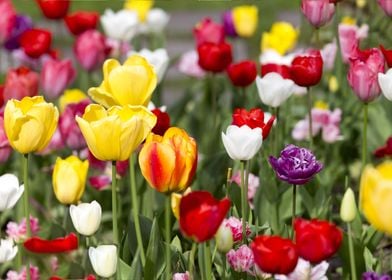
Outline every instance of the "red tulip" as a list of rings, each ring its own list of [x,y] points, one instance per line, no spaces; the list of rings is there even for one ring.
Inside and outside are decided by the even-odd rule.
[[[274,122],[275,118],[274,116],[270,116],[272,117],[266,122],[265,123],[264,113],[261,109],[257,108],[254,108],[249,111],[245,109],[239,108],[237,108],[232,115],[232,125],[235,125],[240,127],[244,125],[246,125],[253,129],[257,127],[261,128],[262,130],[263,139],[266,139]]]
[[[99,15],[97,12],[83,11],[78,11],[64,17],[64,20],[68,29],[72,34],[76,36],[81,34],[85,31],[96,28],[99,17]]]
[[[170,128],[170,117],[168,113],[164,112],[157,108],[156,108],[152,110],[151,110],[154,115],[156,115],[157,119],[157,123],[156,124],[152,130],[153,133],[158,135],[163,136],[166,131]]]
[[[183,234],[191,238],[197,242],[203,242],[212,239],[223,221],[230,207],[230,201],[227,197],[221,200],[216,200],[208,191],[194,191],[182,197],[180,204],[180,228]]]
[[[6,101],[10,99],[16,99],[20,100],[24,97],[28,96],[32,97],[38,94],[39,79],[39,75],[35,72],[26,67],[22,66],[15,69],[10,69],[7,73],[4,86],[3,95],[4,100]]]
[[[380,45],[380,50],[381,50],[384,57],[389,68],[390,67],[391,69],[392,65],[392,49],[386,49],[382,46],[384,45]]]
[[[246,87],[253,83],[256,78],[257,74],[257,70],[255,62],[249,60],[246,60],[230,65],[227,68],[227,73],[230,79],[234,86],[242,87]]]
[[[388,156],[392,156],[392,136],[388,138],[385,145],[378,148],[374,151],[374,156],[378,158],[382,158]]]
[[[254,256],[254,260],[257,265],[262,271],[266,273],[277,274],[288,274],[294,270],[297,264],[298,258],[298,254],[297,249],[295,245],[290,239],[285,239],[278,236],[257,236],[251,244],[251,248],[253,252]]]
[[[330,222],[314,219],[310,220],[306,220],[298,218],[294,221],[295,239],[298,250],[299,256],[304,259],[313,263],[318,263],[329,258],[335,254],[340,247],[343,237],[342,231],[336,226]]]
[[[19,40],[21,47],[28,56],[33,58],[37,58],[44,54],[49,52],[51,46],[52,36],[50,32],[45,29],[41,29],[35,28],[26,31],[22,34]]]
[[[46,18],[55,20],[57,19],[61,19],[66,16],[67,13],[70,5],[70,0],[36,0],[42,12]]]
[[[219,44],[223,42],[224,42],[225,33],[223,25],[216,23],[212,20],[209,18],[205,18],[199,23],[194,27],[193,32],[196,43],[196,46],[199,46],[204,43],[210,43]]]
[[[197,47],[199,58],[199,64],[202,69],[207,71],[216,72],[223,72],[232,61],[232,52],[231,45],[225,42],[217,44],[211,43],[204,43]]]
[[[299,86],[308,87],[313,86],[319,83],[321,79],[322,75],[323,67],[323,61],[319,50],[316,51],[312,51],[308,54],[296,56],[292,62],[290,72],[292,80]]]
[[[34,237],[27,239],[24,243],[24,247],[29,251],[35,253],[42,253],[46,254],[57,253],[62,253],[74,250],[78,248],[78,239],[75,233],[71,233],[67,236],[58,238],[51,240],[45,240],[38,237]]]
[[[286,65],[275,64],[273,63],[269,63],[267,64],[263,64],[261,67],[261,75],[264,76],[272,72],[280,74],[284,79],[291,79],[290,71],[290,67]]]

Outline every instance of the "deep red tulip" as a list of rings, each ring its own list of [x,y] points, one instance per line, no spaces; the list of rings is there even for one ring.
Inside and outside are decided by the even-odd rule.
[[[374,151],[374,156],[378,158],[382,158],[388,156],[392,156],[392,136],[388,138],[385,145],[378,148]]]
[[[166,131],[166,130],[170,128],[170,117],[168,113],[162,111],[158,108],[156,108],[150,111],[157,117],[157,122],[153,129],[152,130],[153,133],[156,134],[163,136]]]
[[[319,220],[315,219],[309,220],[299,218],[294,221],[295,239],[299,256],[304,259],[313,263],[318,263],[327,259],[334,255],[338,250],[341,244],[343,237],[342,231],[335,225],[327,221]]]
[[[52,36],[50,32],[45,29],[41,29],[36,28],[25,31],[22,35],[19,40],[21,47],[28,56],[33,58],[37,58],[44,54],[49,52],[51,46]]]
[[[78,11],[64,17],[64,20],[68,29],[72,34],[76,36],[79,35],[85,31],[96,28],[99,17],[99,15],[97,12],[85,11]]]
[[[291,68],[290,70],[291,78],[298,86],[308,87],[316,85],[320,82],[322,76],[323,66],[323,61],[321,56],[320,51],[312,51],[308,54],[296,56],[292,62]]]
[[[70,0],[36,0],[42,12],[46,18],[55,20],[57,19],[61,19],[65,17],[68,11],[70,4]]]
[[[257,70],[256,63],[252,61],[248,60],[244,60],[244,61],[229,65],[227,68],[227,73],[230,79],[234,86],[241,87],[246,87],[253,83],[256,78],[257,74]]]
[[[3,95],[4,100],[6,101],[10,99],[16,99],[20,100],[24,97],[28,96],[32,97],[38,94],[39,80],[39,75],[35,72],[24,66],[14,69],[10,69],[7,73],[4,86]]]
[[[298,254],[297,249],[295,245],[290,239],[285,239],[278,236],[257,236],[251,244],[251,248],[253,252],[254,256],[254,261],[262,271],[266,273],[277,274],[287,274],[293,271],[297,264],[298,258]]]
[[[202,69],[206,71],[217,72],[215,73],[224,71],[227,67],[232,61],[232,52],[231,45],[225,42],[217,44],[211,43],[204,43],[197,47],[199,58],[199,64]]]
[[[230,207],[230,201],[227,197],[221,200],[216,200],[208,191],[194,191],[184,196],[180,202],[180,219],[179,221],[181,230],[184,235],[191,238],[197,242],[203,242],[209,240],[214,236],[225,217]]]
[[[245,109],[241,108],[237,108],[232,115],[232,125],[235,125],[240,127],[244,125],[246,125],[253,129],[257,127],[261,128],[262,130],[263,139],[266,139],[274,122],[275,118],[275,116],[271,116],[269,120],[267,121],[265,120],[265,116],[263,111],[259,108],[254,108],[249,111]]]
[[[213,21],[212,19],[208,18],[204,18],[202,21],[197,24],[196,25],[193,30],[194,37],[196,42],[196,46],[198,46],[206,42],[218,44],[223,42],[224,41],[225,33],[223,25],[220,24]]]
[[[78,248],[78,239],[75,233],[71,233],[67,236],[58,238],[51,240],[45,240],[38,237],[34,237],[27,239],[24,243],[24,247],[29,251],[35,253],[44,253],[48,254],[55,253],[62,253],[74,250]]]
[[[382,46],[384,45],[380,45],[380,50],[381,50],[384,57],[389,68],[391,68],[392,66],[392,49],[386,49]]]
[[[267,64],[263,64],[261,67],[261,73],[262,77],[272,72],[280,74],[284,79],[291,79],[290,71],[290,67],[286,65],[275,64],[273,63],[269,63]]]

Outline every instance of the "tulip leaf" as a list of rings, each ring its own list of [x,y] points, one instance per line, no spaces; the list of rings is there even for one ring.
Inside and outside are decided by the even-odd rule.
[[[133,260],[130,268],[129,275],[125,276],[127,277],[122,279],[129,279],[129,276],[132,276],[134,280],[135,279],[142,279],[142,267],[141,262],[139,256],[139,250],[137,250],[135,256]]]
[[[143,247],[146,248],[149,242],[149,238],[151,230],[152,225],[152,221],[146,217],[141,215],[139,215],[140,227],[143,244]],[[135,255],[138,246],[137,244],[135,226],[134,227],[133,217],[132,217],[129,224],[128,228],[127,233],[129,236],[128,240],[129,240],[128,246],[133,255]]]
[[[364,253],[364,258],[366,267],[366,271],[375,271],[375,269],[378,263],[378,261],[373,255],[370,250],[366,247],[365,246]]]
[[[129,276],[133,275],[132,272],[132,268],[127,264],[120,258],[119,267],[120,268],[119,271],[120,271],[121,279],[125,279],[129,278]]]
[[[355,238],[355,236],[353,236],[352,241],[353,239],[353,244],[355,259],[357,274],[358,275],[362,275],[362,273],[366,271],[366,266],[364,256],[364,250],[365,248],[359,239]],[[348,240],[348,236],[346,232],[344,232],[343,235],[343,241],[338,253],[340,257],[342,260],[343,274],[345,280],[350,274],[350,260]]]
[[[151,229],[149,241],[146,253],[146,262],[144,270],[144,279],[159,279],[159,273],[162,273],[162,268],[165,264],[165,258],[156,256],[164,256],[164,247],[163,249],[157,218],[154,218]]]

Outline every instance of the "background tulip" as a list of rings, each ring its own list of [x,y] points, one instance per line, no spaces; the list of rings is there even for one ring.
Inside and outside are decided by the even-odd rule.
[[[55,20],[60,19],[61,19],[67,14],[70,4],[70,0],[36,0],[42,12],[46,18]]]
[[[35,72],[26,67],[22,66],[15,69],[10,69],[7,73],[4,86],[3,95],[5,101],[11,99],[17,99],[19,100],[26,96],[34,96],[38,94],[39,79],[39,75]]]
[[[24,97],[21,101],[13,99],[8,101],[5,108],[4,117],[4,125],[7,137],[11,146],[20,153],[25,154],[32,152],[43,150],[48,144],[56,129],[58,120],[58,109],[51,103],[46,103],[42,96],[37,96],[35,97]]]
[[[157,122],[153,129],[152,130],[153,133],[156,134],[163,136],[166,131],[170,128],[170,118],[169,114],[157,108],[153,109],[151,111],[157,118]]]
[[[65,109],[67,105],[72,104],[76,104],[84,100],[88,100],[88,96],[82,91],[79,89],[68,89],[66,90],[65,90],[63,95],[60,96],[59,101],[59,106],[60,112],[64,112]]]
[[[169,14],[162,9],[158,8],[154,8],[149,11],[147,15],[146,22],[147,27],[150,32],[158,33],[163,32],[169,22],[170,18]]]
[[[104,13],[100,18],[103,29],[106,35],[111,38],[122,41],[130,41],[132,37],[134,37],[137,31],[138,19],[137,13],[133,11],[129,10],[121,10],[117,12],[114,12],[110,9],[106,9]]]
[[[391,156],[392,156],[392,137],[389,137],[386,141],[385,145],[382,146],[376,149],[373,153],[375,157],[380,158]]]
[[[100,204],[95,200],[90,203],[82,203],[76,206],[75,205],[71,205],[69,210],[73,225],[77,232],[81,234],[86,236],[90,236],[94,234],[98,229],[100,225],[101,221],[102,211]]]
[[[90,247],[88,252],[90,261],[95,273],[101,277],[108,278],[115,274],[117,267],[117,247],[114,245],[101,245],[95,248]]]
[[[280,74],[271,72],[273,73],[269,73],[262,78],[258,77],[256,79],[256,83],[258,91],[259,96],[262,102],[266,105],[273,107],[278,107],[290,97],[293,92],[294,87],[294,83],[292,80],[283,78]]]
[[[378,83],[384,96],[390,101],[392,101],[392,69],[389,69],[385,74],[380,72],[379,74],[378,72]]]
[[[234,271],[239,272],[252,272],[252,269],[254,265],[254,258],[252,250],[246,245],[241,245],[237,250],[231,249],[226,255],[227,260],[230,265],[233,269]]]
[[[22,49],[24,50],[25,54],[32,58],[37,58],[44,54],[49,52],[51,47],[52,35],[48,30],[44,29],[33,28],[24,32],[21,36],[19,41]]]
[[[294,48],[297,42],[298,37],[299,33],[290,23],[286,22],[275,22],[271,27],[270,32],[263,32],[261,42],[261,50],[264,51],[270,49],[272,49],[282,55],[288,51]]]
[[[274,115],[268,119],[266,115],[262,110],[258,108],[254,108],[248,111],[242,108],[238,108],[233,111],[232,117],[232,125],[240,126],[246,125],[252,129],[259,127],[262,131],[263,140],[266,139],[269,133],[275,119]]]
[[[193,33],[196,44],[196,46],[200,46],[204,43],[208,43],[219,44],[224,42],[225,33],[222,25],[215,22],[210,18],[204,18],[202,21],[197,24],[196,25],[193,30]]]
[[[301,5],[301,10],[305,17],[315,28],[319,28],[329,22],[332,18],[335,12],[335,5],[329,0],[302,0]]]
[[[88,30],[96,28],[99,16],[100,15],[96,12],[84,11],[77,11],[67,16],[63,19],[68,29],[72,34],[76,36],[79,35]]]
[[[267,63],[261,65],[261,76],[263,77],[270,73],[275,73],[279,74],[282,78],[286,79],[290,79],[291,75],[289,66],[284,64]]]
[[[2,14],[2,18],[0,22],[0,43],[2,43],[8,39],[11,35],[13,29],[16,22],[16,12],[10,0],[5,0],[0,2],[0,13]]]
[[[87,173],[88,172],[89,162],[86,160],[82,161],[75,156],[70,156],[65,159],[57,158],[54,167],[52,179],[53,187],[54,192],[56,197],[61,203],[66,204],[70,204],[77,203],[80,199],[84,192]]]
[[[19,40],[22,34],[33,27],[33,22],[31,18],[27,16],[23,15],[16,15],[15,22],[11,33],[8,38],[4,43],[4,45],[5,49],[10,50],[8,51],[14,50],[19,48],[20,46]]]
[[[4,211],[4,210],[13,208],[16,203],[22,195],[24,191],[24,185],[19,186],[19,182],[17,177],[15,175],[11,174],[5,174],[1,176],[0,177],[0,211]]]
[[[310,53],[303,55],[296,56],[292,62],[291,69],[290,71],[292,80],[298,85],[304,87],[308,87],[316,85],[320,82],[322,76],[323,68],[323,61],[321,56],[320,51],[311,51]]]
[[[227,253],[228,251],[232,249],[233,245],[233,236],[230,228],[224,225],[224,223],[222,223],[217,232],[215,236],[216,245],[218,250],[223,253]]]
[[[3,263],[12,260],[16,255],[18,251],[18,246],[16,245],[14,245],[14,243],[12,239],[1,239],[0,242],[0,263]]]
[[[252,84],[256,78],[257,74],[256,64],[252,61],[248,60],[244,60],[244,61],[229,65],[227,68],[227,73],[231,81],[234,86],[242,87],[246,87]]]
[[[5,132],[4,125],[4,121],[3,117],[0,116],[0,163],[5,163],[9,158],[12,152],[12,148],[10,145]]]
[[[392,17],[392,2],[388,0],[377,0],[378,3],[381,8],[385,13],[388,16]]]
[[[244,5],[240,6],[237,6],[232,9],[233,21],[236,31],[237,34],[241,37],[251,37],[254,33],[256,30],[258,22],[258,10],[256,6],[252,5]]]
[[[236,32],[233,20],[233,15],[231,10],[230,10],[223,13],[222,20],[223,25],[225,34],[227,36],[233,37],[237,37],[238,35]]]
[[[206,71],[217,72],[221,72],[225,70],[232,60],[232,52],[231,45],[227,43],[223,42],[218,44],[208,43],[204,43],[198,46],[197,50],[199,58],[199,65],[202,69]]]
[[[311,263],[299,257],[297,265],[294,270],[294,271],[287,275],[274,275],[275,280],[295,280],[299,279],[318,280],[328,280],[327,276],[326,275],[329,267],[328,263],[324,261],[314,266],[311,265]]]
[[[359,47],[360,40],[367,38],[369,26],[366,24],[364,24],[360,27],[354,24],[340,23],[338,27],[338,32],[339,40],[341,51],[342,58],[344,63],[348,63],[350,61],[350,57],[357,55]]]
[[[181,57],[177,66],[179,71],[184,74],[193,77],[197,78],[201,78],[205,76],[205,71],[200,67],[198,63],[199,59],[198,54],[195,50],[190,50],[192,51],[185,52]]]

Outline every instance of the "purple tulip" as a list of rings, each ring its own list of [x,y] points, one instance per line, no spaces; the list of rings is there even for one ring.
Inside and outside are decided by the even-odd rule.
[[[17,15],[16,17],[15,24],[9,37],[5,42],[4,45],[5,49],[9,50],[10,51],[20,48],[19,39],[23,32],[32,28],[33,27],[33,23],[32,19],[28,16],[22,15]]]
[[[388,274],[382,275],[380,275],[375,272],[366,272],[362,274],[362,280],[392,280],[391,276],[387,275]]]
[[[233,20],[232,11],[230,10],[223,13],[222,19],[224,30],[226,35],[232,37],[237,37],[238,35],[235,29],[234,23]]]
[[[323,166],[320,162],[318,162],[312,152],[305,148],[298,147],[294,145],[290,144],[284,148],[281,152],[279,158],[269,157],[269,161],[276,174],[279,179],[287,182],[291,184],[301,185],[305,184],[312,179],[312,178],[316,173],[320,172]]]

